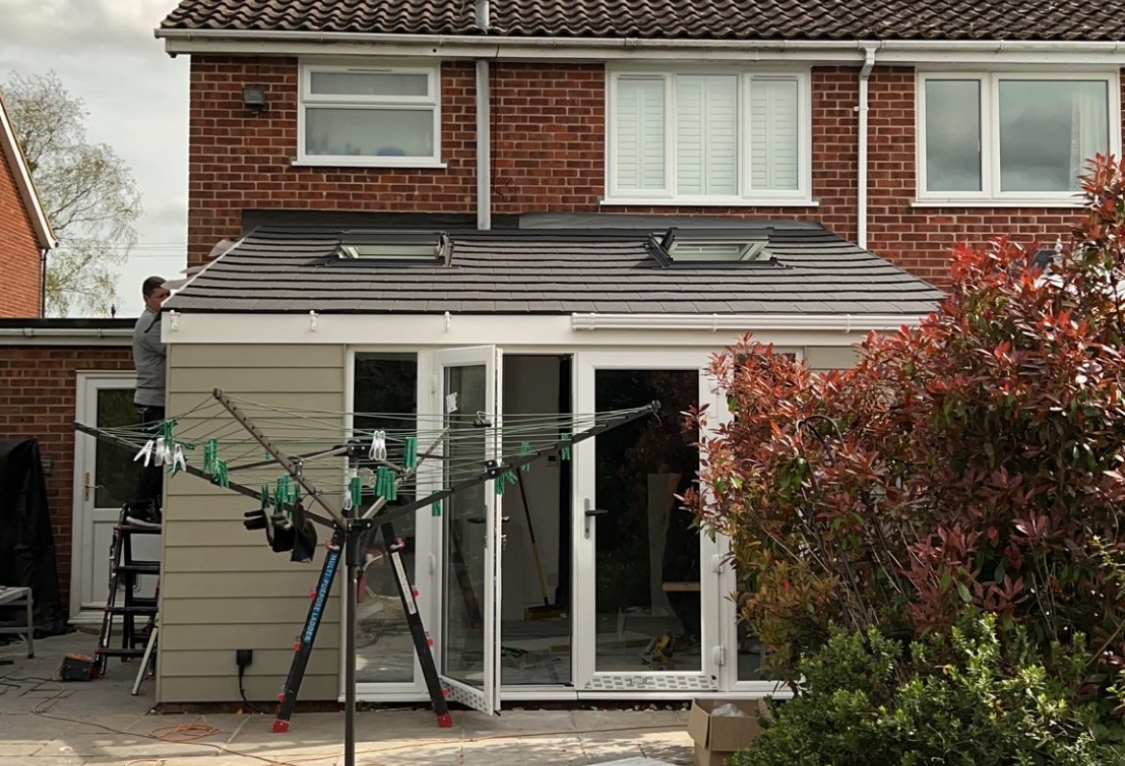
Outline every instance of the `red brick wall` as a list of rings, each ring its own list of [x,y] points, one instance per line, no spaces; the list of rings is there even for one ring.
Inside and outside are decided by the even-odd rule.
[[[51,473],[46,478],[63,608],[69,608],[71,566],[75,432],[72,425],[75,418],[76,372],[80,370],[133,370],[130,347],[0,346],[0,438],[31,437],[38,439],[42,454],[52,460]]]
[[[9,164],[5,153],[0,152],[0,274],[4,275],[0,283],[0,317],[40,317],[41,262],[38,243],[32,223],[15,182],[14,170]]]
[[[190,80],[189,201],[188,227],[189,263],[199,263],[220,239],[239,234],[243,208],[289,208],[323,210],[470,212],[475,209],[474,69],[472,63],[446,63],[442,68],[442,116],[441,150],[447,169],[390,169],[298,167],[291,164],[297,153],[298,68],[296,59],[247,59],[216,57],[193,57]],[[242,105],[242,87],[253,84],[265,86],[268,110],[255,118]]]
[[[916,100],[915,73],[912,67],[877,67],[873,69],[869,87],[869,158],[868,247],[901,267],[938,284],[947,284],[947,267],[950,250],[959,243],[982,246],[995,236],[1008,235],[1028,247],[1053,247],[1058,236],[1065,240],[1080,211],[1071,208],[997,208],[967,207],[915,208],[910,204],[917,194],[915,112]]]
[[[471,63],[448,63],[443,66],[443,154],[450,167],[437,170],[299,168],[288,165],[296,150],[297,59],[246,59],[206,57],[192,60],[189,258],[196,264],[219,239],[238,234],[242,208],[296,208],[329,210],[412,211],[471,214],[475,212],[474,74]],[[524,63],[501,62],[492,66],[493,211],[498,214],[541,212],[634,212],[817,220],[847,239],[857,239],[858,67],[814,67],[812,77],[813,207],[741,208],[602,206],[605,169],[605,76],[602,64]],[[949,251],[959,239],[981,245],[994,235],[1009,234],[1030,245],[1052,244],[1076,217],[1074,209],[915,208],[915,83],[912,67],[875,67],[870,80],[868,245],[881,255],[923,277],[943,283]],[[255,119],[240,106],[241,86],[254,82],[269,86],[270,111]]]

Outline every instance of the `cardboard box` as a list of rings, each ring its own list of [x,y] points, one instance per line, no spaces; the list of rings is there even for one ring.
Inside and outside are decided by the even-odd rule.
[[[736,751],[749,748],[762,730],[759,720],[759,715],[768,719],[770,714],[766,703],[762,700],[695,699],[689,716],[688,731],[695,743],[695,766],[723,766],[726,759]],[[716,716],[712,714],[716,708],[730,703],[744,712],[745,716]]]

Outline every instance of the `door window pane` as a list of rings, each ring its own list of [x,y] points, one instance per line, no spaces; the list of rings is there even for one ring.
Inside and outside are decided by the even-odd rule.
[[[488,555],[486,483],[478,482],[471,487],[455,493],[444,501],[443,519],[444,545],[443,622],[443,672],[450,677],[478,687],[484,683],[485,651],[485,575]],[[481,465],[487,454],[489,429],[474,426],[475,414],[486,410],[487,369],[485,365],[446,367],[444,381],[443,402],[455,395],[456,411],[446,415],[447,436],[445,440],[444,464],[453,474],[469,465]]]
[[[1097,154],[1108,152],[1108,84],[1104,81],[1021,80],[1000,80],[999,87],[999,125],[1001,190],[1007,192],[1059,192],[1074,191],[1080,188],[1078,177],[1086,172],[1086,162]]]
[[[142,463],[134,460],[135,452],[125,448],[98,442],[95,447],[96,455],[93,482],[95,486],[95,507],[119,509],[132,498],[137,487]],[[97,392],[96,426],[100,428],[126,428],[140,426],[141,420],[133,401],[134,389],[100,388]]]
[[[979,80],[925,80],[925,132],[926,186],[930,192],[978,192],[982,190],[981,149],[981,85]]]
[[[379,557],[367,570],[357,610],[357,681],[361,683],[374,682],[412,682],[414,675],[414,649],[389,560],[382,554],[381,535],[375,537],[380,544],[374,553]],[[399,431],[415,429],[417,374],[416,357],[412,354],[357,353],[355,357],[353,394],[354,428],[365,433],[375,430]],[[407,544],[402,554],[403,565],[412,582],[416,576],[416,515],[409,514],[394,521],[396,534]],[[401,491],[391,506],[403,504],[414,500],[414,491]],[[360,461],[361,472],[376,466]],[[389,446],[389,456],[395,459],[395,443]]]
[[[596,436],[596,500],[598,510],[607,511],[596,519],[596,671],[623,672],[650,670],[701,671],[700,537],[693,518],[675,497],[690,486],[698,471],[697,431],[684,432],[682,412],[698,404],[699,371],[695,370],[596,370],[595,377],[596,411],[642,406],[657,399],[661,404],[659,418],[643,418]]]
[[[328,108],[308,107],[305,114],[305,150],[308,155],[341,156],[432,157],[434,153],[434,114],[432,109]]]

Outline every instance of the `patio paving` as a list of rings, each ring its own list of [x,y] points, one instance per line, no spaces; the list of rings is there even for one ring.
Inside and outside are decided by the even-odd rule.
[[[272,734],[273,715],[191,714],[156,714],[154,681],[146,680],[136,698],[130,694],[136,665],[113,662],[106,677],[89,683],[56,681],[63,656],[73,652],[91,654],[96,637],[78,633],[36,641],[36,659],[27,660],[22,641],[0,646],[0,659],[15,660],[13,665],[0,665],[0,766],[247,766],[269,764],[276,766],[343,766],[343,713],[296,713],[288,734]],[[687,710],[532,710],[515,708],[495,718],[463,709],[453,712],[453,728],[439,730],[429,709],[390,709],[358,713],[357,766],[513,766],[527,764],[586,766],[622,761],[621,766],[653,766],[692,763],[692,743],[686,732]]]

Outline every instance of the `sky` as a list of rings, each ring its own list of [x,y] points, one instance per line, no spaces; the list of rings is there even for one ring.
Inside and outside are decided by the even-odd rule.
[[[187,57],[170,58],[153,32],[165,15],[175,7],[177,0],[0,0],[0,80],[6,80],[12,70],[25,74],[56,72],[69,93],[85,101],[87,141],[109,144],[129,165],[142,197],[143,214],[136,224],[139,242],[118,274],[117,317],[136,317],[142,309],[140,285],[150,274],[175,279],[186,266],[187,208],[188,99],[189,63]]]

